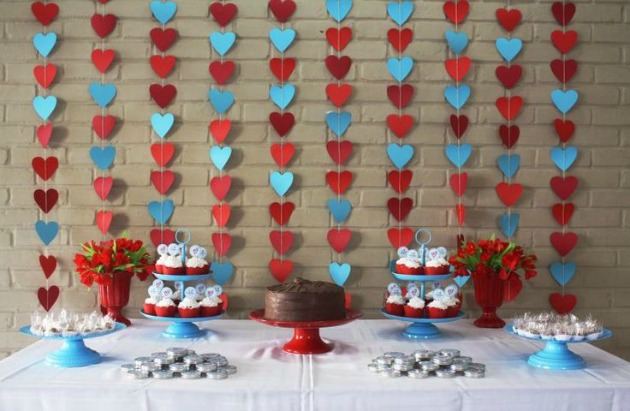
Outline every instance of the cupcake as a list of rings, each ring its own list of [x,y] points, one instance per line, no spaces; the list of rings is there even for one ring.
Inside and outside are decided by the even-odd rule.
[[[461,308],[462,303],[460,299],[456,297],[448,297],[444,300],[448,307],[447,310],[446,317],[456,317],[459,312]]]
[[[166,257],[163,267],[164,274],[171,275],[182,275],[186,274],[186,269],[182,261],[181,256],[174,256],[170,255]]]
[[[222,305],[223,303],[221,299],[216,297],[211,298],[207,297],[201,301],[200,306],[200,317],[210,317],[215,316],[220,314],[222,310]]]
[[[168,255],[166,254],[161,254],[155,264],[155,272],[159,274],[164,274],[164,267],[166,260],[167,262]]]
[[[422,317],[425,304],[424,300],[418,297],[412,297],[409,301],[404,307],[404,313],[405,317],[420,318]]]
[[[397,274],[418,275],[422,274],[422,265],[417,259],[413,259],[408,257],[402,257],[396,261],[395,266],[395,271]]]
[[[433,319],[446,318],[447,314],[448,307],[444,298],[441,300],[435,300],[429,304],[428,304],[426,308],[428,317]]]
[[[157,316],[164,317],[174,317],[177,312],[177,307],[171,298],[164,298],[155,304],[155,312]]]
[[[200,311],[200,306],[198,302],[193,298],[185,297],[182,301],[178,306],[178,311],[181,318],[190,318],[199,317]]]
[[[158,302],[157,298],[153,297],[146,298],[143,304],[143,310],[145,314],[152,315],[156,315],[156,310],[155,312],[156,305]]]
[[[209,263],[205,259],[197,257],[190,257],[186,262],[185,266],[185,270],[187,275],[201,275],[209,273]]]
[[[393,315],[400,316],[404,316],[404,312],[405,300],[401,295],[396,294],[392,294],[387,298],[385,306],[387,312]]]
[[[450,266],[447,260],[443,258],[439,258],[433,260],[427,261],[424,267],[424,273],[427,275],[437,275],[448,274],[450,270]]]

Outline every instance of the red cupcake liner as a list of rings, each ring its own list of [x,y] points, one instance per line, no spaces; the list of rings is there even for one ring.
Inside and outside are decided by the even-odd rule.
[[[208,274],[209,272],[209,265],[205,265],[202,267],[186,267],[185,270],[187,275],[201,275]]]
[[[152,315],[156,316],[156,312],[155,308],[156,308],[155,304],[144,303],[143,306],[143,310],[145,314]]]
[[[427,275],[439,275],[448,274],[450,271],[450,266],[448,265],[443,265],[445,266],[433,267],[424,267],[424,273]]]
[[[431,318],[437,319],[438,318],[447,318],[447,310],[438,308],[436,307],[426,307],[428,317]]]
[[[421,318],[423,315],[424,308],[414,308],[410,306],[406,305],[404,307],[404,316],[406,317],[417,318]]]
[[[186,273],[186,268],[184,267],[172,267],[164,266],[163,269],[163,274],[170,275],[185,275]]]
[[[161,265],[156,264],[155,267],[155,272],[159,274],[164,274],[164,266],[160,264]]]
[[[385,307],[387,312],[393,315],[400,316],[404,316],[404,305],[391,303],[386,303]]]
[[[200,312],[200,308],[198,307],[196,308],[178,308],[178,311],[181,318],[192,318],[199,317]]]
[[[215,307],[207,307],[201,306],[200,309],[200,316],[203,317],[210,317],[215,316],[221,313],[222,308],[222,304],[220,304]]]
[[[177,312],[177,307],[174,306],[162,307],[156,305],[155,308],[155,312],[157,316],[162,317],[175,317],[175,316]]]
[[[418,275],[422,274],[423,270],[421,266],[416,268],[406,266],[406,265],[401,264],[397,264],[396,263],[395,268],[397,274]]]

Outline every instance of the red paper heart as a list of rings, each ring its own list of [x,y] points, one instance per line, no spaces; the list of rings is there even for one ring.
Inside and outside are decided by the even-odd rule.
[[[51,137],[52,135],[53,128],[53,124],[52,123],[49,123],[38,126],[36,133],[37,134],[37,138],[43,148],[47,148]]]
[[[457,81],[461,81],[467,74],[469,70],[471,65],[471,61],[469,57],[461,57],[457,58],[445,59],[445,68],[448,74],[453,80]]]
[[[232,238],[230,234],[226,233],[212,233],[211,237],[213,245],[218,256],[223,256],[227,255],[232,244]]]
[[[388,174],[388,180],[390,185],[396,192],[401,194],[407,191],[413,176],[413,172],[410,170],[391,170]]]
[[[450,115],[450,122],[451,128],[455,136],[459,139],[466,131],[469,124],[469,118],[465,115]]]
[[[512,9],[500,8],[496,10],[496,17],[498,21],[503,27],[506,31],[510,32],[520,24],[522,17],[521,12],[517,9]]]
[[[327,235],[327,239],[331,247],[338,253],[343,253],[350,241],[352,236],[352,232],[348,229],[345,228],[340,230],[336,229],[330,229]]]
[[[113,62],[115,58],[115,51],[111,49],[107,49],[103,50],[99,49],[94,49],[91,54],[91,59],[93,64],[97,70],[101,73],[105,73],[109,68]]]
[[[395,114],[387,115],[387,124],[390,130],[399,138],[403,138],[410,131],[414,124],[414,118],[409,115],[405,115],[399,116]]]
[[[100,231],[104,234],[108,234],[113,218],[113,213],[110,211],[105,211],[101,210],[96,212],[96,224]]]
[[[169,170],[162,171],[151,171],[151,180],[155,188],[159,194],[165,195],[173,185],[175,178],[175,176],[173,172]]]
[[[510,302],[514,300],[520,293],[523,287],[522,282],[519,276],[511,273],[507,280],[503,281],[503,301]]]
[[[53,64],[49,63],[48,64],[35,66],[34,71],[34,76],[39,85],[45,89],[48,89],[55,79],[57,72],[57,66]]]
[[[165,56],[155,55],[150,57],[150,64],[153,70],[159,77],[163,79],[168,76],[175,66],[176,60],[174,56]]]
[[[563,33],[561,30],[554,30],[551,35],[551,39],[553,44],[560,53],[565,54],[569,53],[574,46],[577,42],[578,38],[577,32],[573,30],[570,30]]]
[[[284,226],[289,220],[295,208],[294,203],[290,202],[285,202],[281,204],[277,202],[272,202],[269,207],[270,214],[275,221],[281,226]]]
[[[222,309],[223,311],[227,311],[229,304],[229,297],[227,294],[223,293],[220,296],[219,294],[219,299],[221,299],[222,303]]]
[[[337,107],[342,107],[347,101],[350,97],[352,93],[352,87],[348,84],[342,84],[338,85],[333,83],[326,85],[326,94],[330,101]]]
[[[281,23],[285,23],[292,16],[296,9],[296,3],[292,0],[269,0],[268,7],[271,11],[277,20]]]
[[[469,5],[468,1],[464,0],[458,0],[456,3],[452,1],[448,1],[444,3],[443,10],[445,15],[451,22],[455,24],[459,24],[463,22],[466,18],[468,14],[469,10]]]
[[[575,295],[571,294],[567,294],[563,295],[559,293],[552,293],[549,297],[549,302],[552,307],[557,313],[561,315],[565,315],[571,313],[575,307],[577,303],[577,299]]]
[[[56,269],[57,263],[56,257],[52,256],[48,256],[40,255],[39,258],[39,262],[43,272],[46,279],[50,278]]]
[[[47,26],[54,21],[59,11],[59,6],[55,3],[47,3],[47,4],[38,1],[31,5],[31,10],[34,16],[43,26]]]
[[[279,112],[272,112],[269,116],[269,122],[281,138],[288,134],[293,127],[295,123],[295,118],[293,114],[289,112],[283,114]]]
[[[560,25],[564,26],[568,25],[574,16],[576,11],[576,7],[574,3],[570,2],[562,3],[564,2],[554,2],[551,7],[553,16]]]
[[[521,78],[523,70],[521,65],[513,64],[509,66],[505,66],[501,65],[496,68],[495,73],[496,77],[502,84],[506,89],[511,89],[518,83]]]
[[[387,93],[388,97],[392,103],[396,108],[405,108],[409,103],[414,93],[414,87],[409,84],[405,84],[401,86],[392,85],[387,87]]]
[[[295,152],[295,146],[291,143],[287,143],[283,144],[275,143],[270,148],[271,155],[278,166],[283,167],[287,165],[291,160]]]
[[[217,226],[222,228],[226,226],[228,222],[231,215],[231,208],[229,204],[224,203],[220,204],[215,204],[212,209],[212,213],[214,218]]]
[[[552,214],[555,220],[562,226],[564,226],[568,224],[574,212],[575,208],[574,203],[557,203],[552,206]]]
[[[353,177],[352,172],[346,170],[339,173],[334,171],[330,171],[326,173],[326,181],[332,191],[337,194],[343,194],[348,189]]]
[[[467,172],[457,173],[451,175],[449,179],[450,186],[455,194],[460,197],[465,193],[467,187],[468,177]]]
[[[166,143],[158,144],[156,143],[151,145],[151,150],[152,156],[158,166],[165,167],[173,157],[175,150],[175,146],[171,143]]]
[[[466,214],[466,208],[464,204],[458,204],[456,205],[455,206],[455,210],[459,226],[463,226],[465,222]]]
[[[274,75],[279,81],[284,82],[288,80],[295,68],[296,64],[296,60],[293,58],[272,58],[269,63],[270,69]]]
[[[399,29],[393,28],[388,30],[387,34],[389,42],[394,49],[399,52],[404,52],[407,47],[413,39],[413,32],[411,29],[407,28],[401,30]]]
[[[399,229],[395,228],[391,228],[387,231],[387,235],[390,242],[393,248],[397,249],[401,247],[405,247],[409,245],[413,238],[414,234],[413,229],[406,227],[405,228]]]
[[[352,153],[353,146],[352,142],[348,141],[348,140],[340,142],[335,140],[331,140],[326,143],[327,152],[333,161],[337,164],[344,164]]]
[[[228,119],[224,119],[220,120],[214,120],[210,122],[209,129],[211,134],[214,140],[219,144],[223,143],[227,137],[231,129],[232,122]]]
[[[578,186],[578,179],[573,176],[569,176],[565,177],[555,176],[550,181],[550,185],[554,193],[562,200],[567,200],[574,192]]]
[[[226,84],[229,79],[232,75],[235,69],[235,62],[228,60],[222,61],[216,61],[212,62],[209,66],[209,71],[212,76],[217,83],[217,84],[222,85]]]
[[[213,177],[210,182],[211,191],[215,197],[219,201],[223,201],[226,197],[229,192],[231,187],[232,181],[231,177],[229,175],[225,175],[220,177]]]
[[[236,15],[238,10],[236,5],[232,3],[223,3],[218,1],[211,4],[209,8],[210,13],[218,24],[222,27],[224,27],[230,23],[230,22]]]
[[[172,85],[168,84],[163,86],[159,84],[152,84],[149,89],[151,97],[160,108],[166,108],[172,101],[175,97],[177,93],[176,88]]]
[[[277,281],[281,283],[285,281],[291,274],[293,269],[293,262],[289,260],[282,261],[278,259],[272,259],[269,264],[269,269],[272,275]]]
[[[289,251],[293,244],[294,237],[292,231],[284,231],[274,230],[270,232],[269,237],[271,245],[278,254],[283,255]]]
[[[496,192],[500,199],[505,205],[509,207],[514,205],[520,198],[523,193],[523,187],[521,184],[515,183],[510,184],[503,182],[496,184]]]
[[[41,157],[37,157],[33,158],[32,162],[32,166],[34,170],[37,174],[42,180],[46,181],[51,178],[54,174],[58,167],[58,160],[55,156],[50,156],[45,159]]]
[[[348,44],[352,37],[352,29],[348,27],[344,27],[340,29],[335,28],[331,28],[327,29],[325,34],[328,42],[334,49],[338,51],[342,51]]]
[[[54,285],[47,289],[43,287],[39,287],[37,294],[39,302],[46,311],[50,311],[56,302],[59,296],[59,288],[55,285]]]
[[[519,126],[515,125],[508,126],[502,123],[499,128],[499,134],[502,141],[505,147],[509,149],[514,146],[517,142],[519,138],[520,134],[520,130]]]
[[[109,136],[115,127],[117,122],[116,117],[109,115],[103,116],[97,115],[92,118],[92,127],[96,135],[103,140],[109,137]]]
[[[156,247],[161,244],[170,244],[175,242],[175,233],[170,229],[162,229],[164,230],[156,229],[152,229],[150,232],[150,237],[152,244]]]
[[[108,36],[115,29],[117,20],[116,16],[112,14],[103,15],[99,14],[94,14],[91,19],[91,24],[94,31],[100,38],[104,38]]]
[[[501,97],[496,100],[496,106],[501,115],[507,120],[514,120],[518,116],[523,105],[523,101],[522,97],[518,96],[511,97]]]
[[[346,292],[344,293],[345,299],[345,306],[346,310],[350,310],[352,307],[351,308],[352,301],[352,297],[350,293]]]
[[[559,232],[555,232],[550,235],[550,242],[559,255],[563,257],[570,253],[577,243],[578,239],[578,235],[572,232],[563,233]]]
[[[550,63],[550,67],[553,73],[558,80],[564,84],[568,83],[572,79],[575,74],[577,70],[578,64],[576,60],[570,59],[564,61],[560,59],[555,59]]]
[[[93,187],[98,197],[102,200],[106,200],[110,193],[113,186],[113,179],[110,175],[110,177],[97,177],[93,183]]]
[[[412,208],[413,204],[413,200],[410,198],[404,198],[400,199],[393,197],[388,200],[387,205],[388,209],[391,214],[397,221],[401,221],[405,219],[409,214]]]
[[[45,191],[41,189],[35,190],[34,195],[34,199],[36,203],[39,207],[44,213],[48,213],[56,204],[58,200],[58,190],[52,188]]]
[[[171,28],[164,29],[160,28],[153,28],[150,32],[150,36],[153,43],[161,52],[166,52],[172,45],[176,39],[177,35],[177,31],[175,29]]]
[[[338,57],[334,55],[330,55],[325,58],[325,63],[327,68],[332,76],[338,80],[342,80],[346,76],[352,65],[352,61],[350,57],[344,56]]]

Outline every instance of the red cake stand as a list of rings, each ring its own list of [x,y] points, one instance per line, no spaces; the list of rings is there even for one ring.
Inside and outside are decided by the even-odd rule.
[[[293,338],[282,347],[285,352],[296,354],[319,354],[328,352],[332,350],[333,346],[323,341],[320,336],[320,328],[339,326],[355,320],[363,316],[362,312],[348,309],[346,312],[346,318],[337,320],[303,322],[283,321],[269,320],[264,318],[264,309],[260,309],[251,312],[249,316],[250,319],[266,325],[284,328],[294,328]]]

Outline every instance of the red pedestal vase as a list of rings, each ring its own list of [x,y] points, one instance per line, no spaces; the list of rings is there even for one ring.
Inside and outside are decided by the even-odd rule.
[[[474,290],[475,300],[477,304],[483,311],[480,317],[474,321],[474,325],[480,328],[501,328],[505,326],[505,321],[498,317],[496,310],[502,305],[503,299],[503,287],[504,281],[500,279],[496,273],[488,274],[483,274],[473,273]]]
[[[107,314],[117,322],[120,322],[128,326],[131,324],[130,320],[123,316],[121,310],[128,304],[130,292],[130,285],[133,274],[125,272],[114,273],[112,283],[108,285],[99,285],[99,297],[101,306],[107,310]]]

